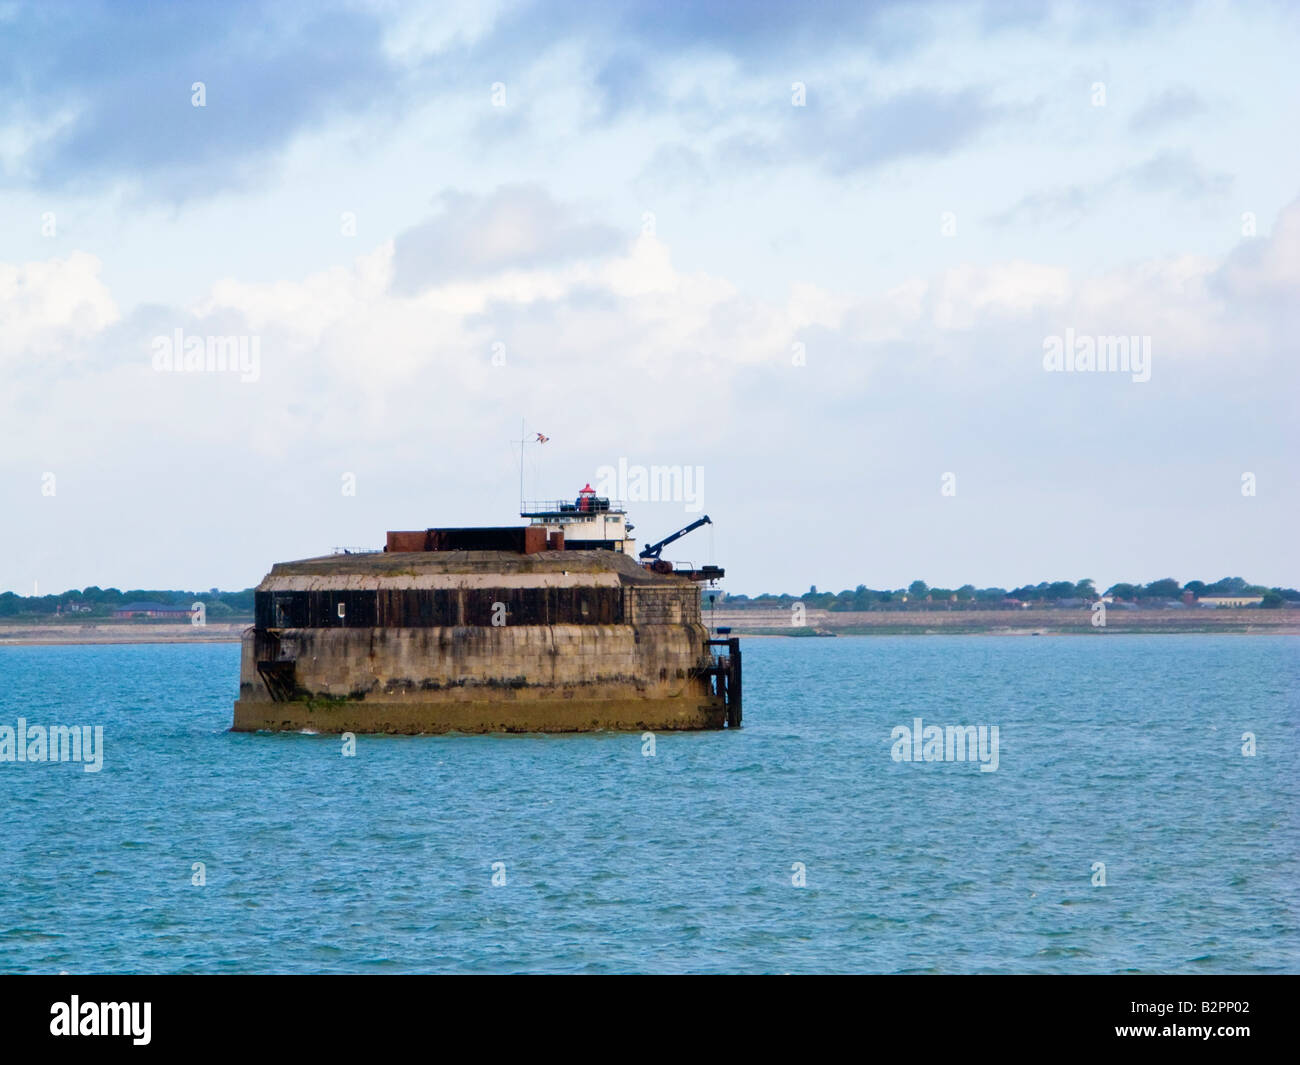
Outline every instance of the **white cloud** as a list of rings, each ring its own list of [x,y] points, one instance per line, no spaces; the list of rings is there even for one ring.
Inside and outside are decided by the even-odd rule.
[[[0,263],[0,361],[38,360],[63,355],[74,349],[76,342],[97,334],[119,318],[118,310],[107,288],[100,279],[101,262],[95,257],[82,252],[74,252],[66,257],[15,265]]]
[[[0,395],[0,412],[13,438],[6,465],[44,470],[111,458],[119,468],[174,470],[128,480],[118,491],[146,493],[142,507],[192,491],[237,496],[240,507],[273,516],[310,485],[329,486],[341,470],[382,471],[405,486],[372,519],[382,525],[421,483],[460,493],[505,450],[504,428],[524,413],[553,436],[552,461],[585,470],[621,455],[682,463],[713,448],[743,448],[745,461],[763,468],[764,507],[794,506],[799,492],[789,467],[808,454],[808,432],[832,443],[816,450],[829,488],[872,478],[883,448],[905,441],[901,462],[916,462],[954,434],[967,433],[960,460],[1000,470],[1001,478],[1030,477],[1038,455],[1024,453],[1026,416],[1039,434],[1097,432],[1113,417],[1112,431],[1131,432],[1124,406],[1145,395],[1180,412],[1187,396],[1203,410],[1235,388],[1238,403],[1268,402],[1287,388],[1277,353],[1289,350],[1288,302],[1253,307],[1245,321],[1233,287],[1292,284],[1300,243],[1299,204],[1279,220],[1274,233],[1221,259],[1175,256],[1082,278],[1061,267],[1018,260],[986,266],[965,264],[873,292],[835,292],[801,282],[777,298],[759,299],[722,276],[678,269],[665,242],[643,235],[621,253],[558,267],[503,271],[406,295],[393,288],[393,242],[378,244],[347,267],[265,284],[224,279],[191,308],[152,308],[121,317],[89,254],[0,268],[0,328],[6,359],[34,366],[56,350],[80,353],[79,371],[58,380],[58,425],[79,427],[75,447],[55,434],[31,389],[13,388]],[[1153,383],[1046,379],[1041,370],[1041,336],[1066,328],[1154,336]],[[224,333],[246,330],[261,338],[261,377],[246,385],[233,376],[153,373],[149,363],[149,338],[173,328]],[[1267,420],[1244,423],[1236,444],[1258,457],[1278,447]],[[288,509],[275,520],[314,543],[316,516]],[[1235,369],[1245,364],[1277,370],[1254,386]],[[791,343],[808,336],[808,366],[791,365]],[[475,520],[475,505],[455,508],[459,520]],[[492,365],[493,344],[503,344],[504,366]],[[736,502],[732,520],[745,520],[747,503]]]
[[[1069,271],[1063,268],[1025,262],[1012,262],[987,266],[962,265],[946,271],[929,286],[929,301],[935,326],[945,329],[968,329],[992,316],[1012,317],[1023,316],[1035,310],[1060,308],[1070,295]]]

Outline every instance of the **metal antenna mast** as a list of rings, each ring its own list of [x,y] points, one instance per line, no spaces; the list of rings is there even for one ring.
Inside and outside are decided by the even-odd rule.
[[[526,441],[525,420],[521,417],[520,459],[520,490],[519,494],[520,506],[521,513],[524,508],[524,452]]]

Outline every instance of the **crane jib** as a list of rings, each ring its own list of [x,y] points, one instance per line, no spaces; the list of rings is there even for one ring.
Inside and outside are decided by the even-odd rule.
[[[689,525],[673,533],[661,540],[644,548],[640,553],[640,559],[658,559],[663,548],[703,525],[713,523],[707,514]]]

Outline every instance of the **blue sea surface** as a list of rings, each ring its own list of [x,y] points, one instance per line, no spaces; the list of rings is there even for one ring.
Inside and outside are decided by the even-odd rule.
[[[11,972],[910,972],[1300,972],[1300,636],[1101,635],[1060,637],[926,636],[745,640],[745,726],[736,732],[659,734],[651,757],[639,735],[357,737],[355,757],[344,757],[339,736],[229,733],[240,649],[220,644],[0,648],[0,723],[103,725],[104,769],[87,774],[79,764],[0,763],[0,971]],[[999,769],[986,773],[970,762],[895,762],[891,731],[920,717],[926,724],[999,726]],[[1256,736],[1256,755],[1242,755],[1245,732]]]

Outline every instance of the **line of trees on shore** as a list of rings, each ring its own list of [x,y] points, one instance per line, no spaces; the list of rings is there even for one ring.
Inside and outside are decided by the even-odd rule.
[[[1251,584],[1240,577],[1226,577],[1210,583],[1194,580],[1181,584],[1175,578],[1165,578],[1142,584],[1119,582],[1099,593],[1093,580],[1042,582],[1006,590],[1000,587],[978,588],[969,584],[956,589],[932,588],[919,579],[900,589],[872,589],[864,585],[836,593],[819,591],[815,585],[802,595],[764,593],[757,596],[727,595],[727,606],[757,606],[786,607],[802,601],[806,606],[833,611],[859,611],[950,607],[989,609],[1033,604],[1066,607],[1083,606],[1105,596],[1117,602],[1153,606],[1184,602],[1186,592],[1195,600],[1212,596],[1261,596],[1260,608],[1278,608],[1287,605],[1300,606],[1300,590]]]
[[[753,597],[730,593],[725,599],[729,606],[787,607],[799,601],[809,607],[837,611],[943,608],[978,609],[1016,607],[1024,603],[1064,607],[1083,606],[1105,595],[1120,603],[1155,606],[1182,601],[1189,591],[1194,601],[1209,596],[1261,596],[1260,608],[1300,607],[1300,590],[1252,584],[1237,576],[1209,583],[1195,580],[1182,584],[1172,577],[1141,584],[1118,582],[1100,593],[1092,580],[1043,582],[1007,590],[999,587],[979,588],[969,584],[956,589],[931,587],[919,579],[899,589],[872,589],[864,585],[836,593],[819,591],[815,585],[801,595],[765,593]],[[126,590],[93,586],[56,595],[24,596],[11,592],[0,593],[0,618],[71,616],[92,618],[112,616],[113,611],[129,603],[148,602],[187,607],[203,601],[208,619],[251,615],[254,608],[254,588],[237,591]]]
[[[148,602],[188,608],[195,602],[204,602],[207,618],[214,620],[224,617],[252,615],[254,605],[254,588],[237,591],[223,591],[213,588],[206,592],[136,589],[124,591],[114,588],[101,589],[97,585],[80,590],[75,589],[56,595],[24,596],[11,592],[0,593],[0,618],[71,616],[91,618],[111,616],[114,610],[131,603]]]

